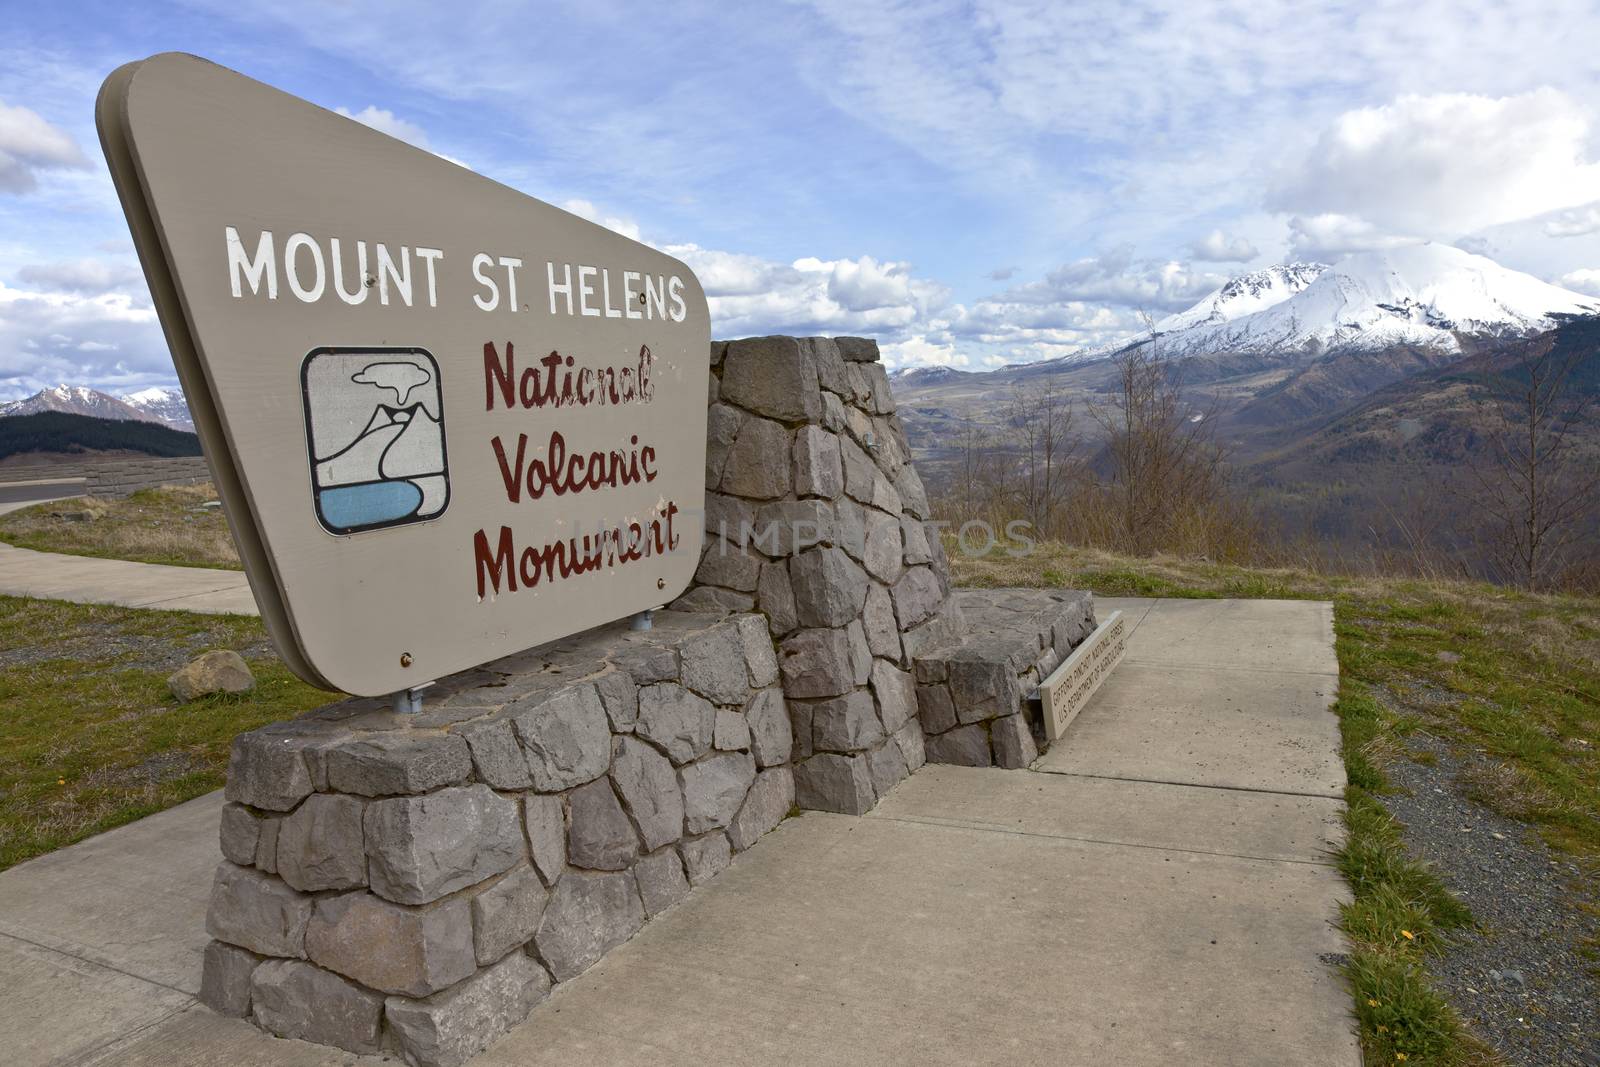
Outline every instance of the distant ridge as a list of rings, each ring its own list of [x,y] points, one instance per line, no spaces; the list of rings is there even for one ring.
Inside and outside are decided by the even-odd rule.
[[[80,415],[103,419],[153,422],[183,431],[194,429],[184,394],[177,388],[155,387],[119,396],[84,386],[63,384],[22,399],[0,404],[0,418],[54,412]]]
[[[202,455],[197,435],[154,422],[132,419],[109,419],[64,412],[46,411],[37,413],[0,418],[0,459],[23,453],[62,453],[132,451],[159,457],[197,456]]]

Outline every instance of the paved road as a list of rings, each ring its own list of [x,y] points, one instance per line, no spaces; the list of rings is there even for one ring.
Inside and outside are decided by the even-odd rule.
[[[1346,889],[1329,863],[1341,811],[1330,606],[1300,602],[1101,601],[1101,611],[1122,607],[1136,622],[1127,660],[1034,771],[924,767],[864,818],[812,813],[787,821],[719,876],[559,992],[476,1062],[482,1067],[536,1064],[891,1063],[1357,1065],[1359,1060],[1346,990],[1322,955],[1345,950],[1333,923]],[[219,793],[0,874],[0,1025],[11,1064],[260,1065],[376,1065],[382,1061],[269,1037],[245,1023],[216,1016],[195,1004]]]
[[[39,503],[83,496],[86,483],[85,478],[70,479],[38,479],[14,481],[0,481],[0,515]]]

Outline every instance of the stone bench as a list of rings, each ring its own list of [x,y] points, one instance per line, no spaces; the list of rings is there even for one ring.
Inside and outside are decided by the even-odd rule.
[[[395,715],[383,701],[353,699],[241,736],[233,751],[221,824],[222,854],[209,909],[201,999],[220,1012],[252,1019],[274,1033],[368,1053],[391,1047],[416,1064],[459,1064],[529,1012],[554,984],[574,977],[777,825],[794,807],[793,742],[773,645],[763,617],[667,612],[647,632],[614,625],[464,672],[433,687],[421,714]]]
[[[1096,628],[1092,595],[1081,591],[1018,589],[956,590],[951,596],[963,621],[962,638],[916,657],[917,700],[928,762],[1024,769],[1037,757],[1045,737],[1043,724],[1027,697]]]

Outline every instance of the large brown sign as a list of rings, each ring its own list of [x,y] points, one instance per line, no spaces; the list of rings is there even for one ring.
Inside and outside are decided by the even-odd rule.
[[[385,694],[666,602],[686,588],[697,563],[703,509],[709,316],[701,285],[682,262],[345,118],[193,56],[166,54],[120,68],[105,83],[98,104],[99,131],[190,406],[263,616],[287,663],[306,680],[361,695]]]

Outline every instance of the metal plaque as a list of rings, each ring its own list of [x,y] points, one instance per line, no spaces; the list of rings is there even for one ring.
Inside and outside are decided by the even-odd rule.
[[[1122,611],[1114,611],[1040,684],[1039,691],[1047,740],[1053,743],[1060,739],[1069,725],[1125,655],[1128,630]]]
[[[700,283],[681,261],[336,114],[193,56],[166,53],[119,69],[104,84],[97,107],[100,135],[199,434],[264,620],[287,664],[309,682],[366,696],[389,693],[671,601],[695,573],[703,523],[710,315]]]

